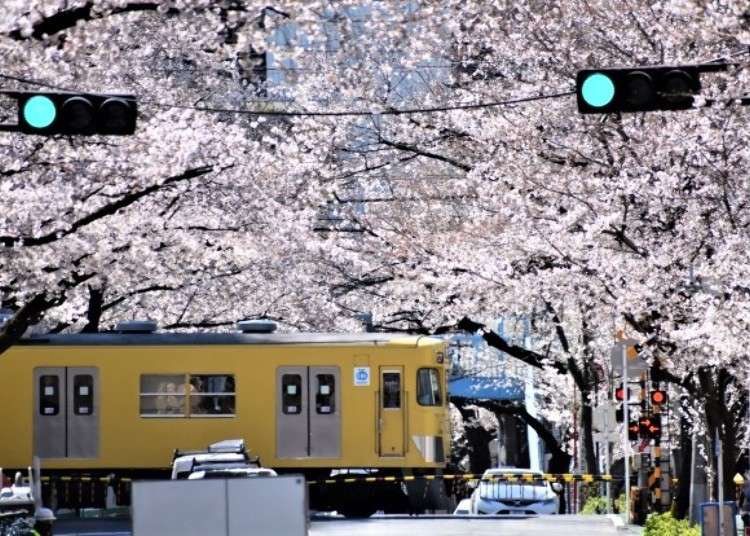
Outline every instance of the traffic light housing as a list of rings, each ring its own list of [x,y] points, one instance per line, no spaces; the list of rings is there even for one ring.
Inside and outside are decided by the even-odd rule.
[[[668,66],[656,66],[624,68],[582,70],[577,73],[576,88],[578,109],[581,114],[603,114],[619,112],[642,112],[664,110],[681,110],[693,108],[694,96],[701,92],[700,73],[706,72],[726,70],[729,65],[722,63],[713,64]]]
[[[658,389],[650,391],[650,401],[653,406],[660,406],[667,403],[668,400],[666,391]]]
[[[639,437],[639,423],[635,421],[630,421],[628,425],[628,437],[630,441],[637,441]]]
[[[617,423],[622,423],[624,420],[624,411],[623,404],[619,404],[615,411],[615,419]]]
[[[653,415],[648,417],[641,417],[638,422],[639,434],[642,439],[660,439],[662,431],[661,424],[661,415]]]
[[[62,134],[67,135],[130,135],[135,132],[137,112],[136,98],[132,95],[114,94],[99,94],[60,92],[21,92],[5,93],[16,98],[18,105],[18,131],[27,134],[50,135]]]

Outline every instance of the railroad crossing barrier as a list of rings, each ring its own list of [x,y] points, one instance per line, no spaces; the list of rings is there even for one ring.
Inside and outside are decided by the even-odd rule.
[[[481,474],[462,473],[455,474],[427,475],[383,476],[351,477],[325,479],[308,481],[307,485],[324,485],[367,482],[367,483],[390,482],[407,482],[416,480],[489,481],[497,482],[501,481],[515,483],[542,481],[563,483],[582,482],[590,483],[612,481],[619,480],[610,475],[572,474],[535,474],[497,475],[485,477]]]
[[[353,484],[377,485],[387,483],[407,483],[415,481],[445,481],[457,496],[468,495],[471,491],[470,486],[475,486],[481,481],[517,483],[544,481],[563,484],[562,495],[566,496],[566,513],[577,513],[573,503],[574,487],[579,493],[586,484],[623,481],[610,475],[532,473],[511,475],[497,475],[483,479],[483,473],[450,473],[445,474],[410,475],[396,476],[392,475],[384,476],[367,475],[345,476],[307,481],[307,487],[319,486],[323,487]],[[115,475],[99,477],[83,475],[81,476],[41,477],[43,503],[56,508],[79,508],[83,507],[104,508],[111,505],[112,499],[118,506],[126,506],[131,504],[133,481],[129,478],[120,477]],[[108,494],[111,498],[108,504]]]

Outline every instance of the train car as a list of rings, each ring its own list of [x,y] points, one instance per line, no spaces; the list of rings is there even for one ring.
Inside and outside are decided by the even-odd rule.
[[[3,432],[0,447],[0,467],[19,468],[27,466],[34,455],[41,458],[44,475],[71,479],[77,476],[131,478],[167,476],[174,449],[202,448],[215,441],[240,437],[265,466],[281,472],[302,473],[313,480],[353,474],[406,475],[438,473],[445,466],[450,444],[446,382],[445,343],[435,338],[372,333],[350,334],[275,334],[270,323],[242,322],[237,333],[159,333],[150,323],[130,322],[106,333],[37,335],[26,337],[0,356],[0,426]],[[389,493],[353,492],[352,487],[330,486],[326,489],[311,489],[311,507],[361,515],[387,507]],[[79,493],[78,500],[65,504],[85,507],[88,493]],[[421,489],[409,498],[413,506],[415,495],[426,496]],[[435,507],[422,502],[418,507]]]

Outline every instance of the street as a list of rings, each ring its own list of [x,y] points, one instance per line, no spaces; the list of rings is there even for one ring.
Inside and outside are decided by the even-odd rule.
[[[426,516],[415,518],[400,516],[386,516],[354,521],[337,518],[325,519],[317,518],[311,522],[309,536],[349,536],[355,534],[359,536],[415,536],[419,535],[440,536],[494,536],[498,535],[549,536],[599,536],[623,534],[615,528],[612,522],[605,516],[554,516],[522,519],[516,518],[499,519],[495,518],[456,518],[448,516]],[[130,536],[129,524],[125,521],[97,520],[65,520],[58,524],[55,531],[56,536]]]

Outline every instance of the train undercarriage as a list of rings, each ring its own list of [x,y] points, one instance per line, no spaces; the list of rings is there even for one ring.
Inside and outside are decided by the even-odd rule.
[[[441,479],[435,471],[392,469],[348,469],[344,470],[316,469],[276,469],[279,474],[303,474],[308,482],[309,507],[313,511],[335,511],[347,517],[356,518],[368,517],[378,511],[415,515],[429,511],[449,509],[453,504],[451,482]],[[113,469],[93,471],[49,470],[42,472],[42,503],[55,511],[59,509],[108,508],[130,506],[132,482],[138,480],[170,478],[170,470],[133,470]],[[14,469],[8,469],[7,474],[14,474]]]

